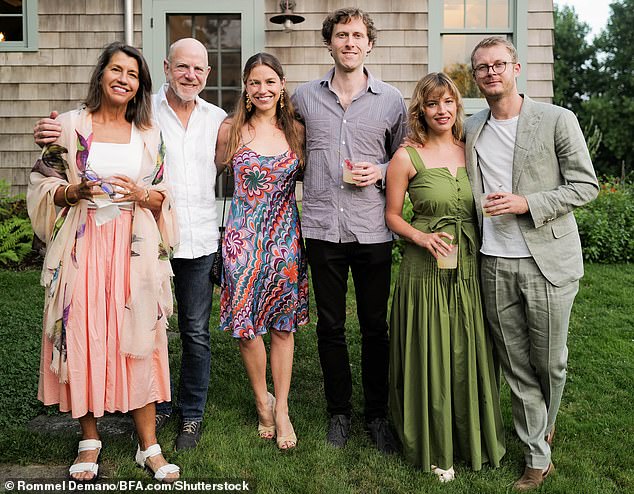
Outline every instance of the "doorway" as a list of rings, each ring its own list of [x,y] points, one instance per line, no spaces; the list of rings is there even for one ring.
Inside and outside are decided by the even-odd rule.
[[[264,0],[151,0],[142,2],[143,14],[143,52],[149,64],[154,85],[154,92],[164,82],[163,61],[171,43],[180,38],[189,37],[197,39],[207,47],[211,72],[207,80],[206,86],[200,96],[207,101],[222,108],[228,113],[232,112],[241,93],[242,87],[242,66],[251,55],[263,50],[265,21],[264,12]],[[216,197],[220,199],[225,195],[225,174],[216,182]],[[226,187],[230,196],[234,186],[232,181]]]

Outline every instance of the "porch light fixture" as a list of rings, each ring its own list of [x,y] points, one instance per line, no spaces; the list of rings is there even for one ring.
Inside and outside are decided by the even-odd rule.
[[[288,32],[292,31],[294,24],[298,24],[304,22],[305,18],[302,16],[293,13],[293,11],[296,6],[296,2],[293,0],[280,0],[280,10],[283,12],[270,18],[271,23],[279,24],[283,25],[284,31]]]

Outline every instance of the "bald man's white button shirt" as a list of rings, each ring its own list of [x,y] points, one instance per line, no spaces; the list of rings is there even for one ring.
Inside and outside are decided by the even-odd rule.
[[[166,95],[167,83],[154,96],[154,113],[162,133],[166,148],[166,162],[165,171],[168,185],[172,194],[180,233],[180,243],[173,254],[175,258],[192,259],[208,255],[216,251],[219,237],[217,213],[215,203],[215,183],[216,179],[215,150],[218,130],[226,115],[225,111],[197,97],[195,108],[190,117],[187,128],[184,128],[174,111],[169,107]]]

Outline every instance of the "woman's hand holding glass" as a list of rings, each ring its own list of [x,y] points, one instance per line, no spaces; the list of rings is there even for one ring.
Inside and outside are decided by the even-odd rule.
[[[148,202],[149,198],[149,191],[146,189],[138,186],[133,180],[126,176],[122,175],[115,175],[108,178],[108,183],[112,185],[115,194],[112,199],[113,203],[128,202]]]
[[[454,238],[450,233],[443,232],[426,233],[419,231],[412,236],[412,240],[415,244],[428,250],[434,258],[438,259],[439,256],[447,256],[456,246],[451,244]],[[448,242],[447,242],[442,239],[448,239]]]

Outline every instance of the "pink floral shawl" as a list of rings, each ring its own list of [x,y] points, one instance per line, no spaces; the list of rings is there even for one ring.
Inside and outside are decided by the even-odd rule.
[[[84,234],[87,215],[88,201],[83,200],[73,207],[56,208],[53,201],[54,194],[60,185],[80,183],[80,173],[85,170],[92,138],[92,117],[84,108],[58,116],[63,131],[56,143],[45,147],[41,158],[36,163],[30,175],[27,196],[28,211],[36,235],[47,244],[47,249],[41,277],[41,284],[46,287],[46,294],[43,323],[45,335],[52,340],[54,349],[50,369],[58,375],[60,384],[68,382],[66,359],[66,328],[69,310],[72,300],[74,283],[79,270],[77,261],[84,247]],[[169,259],[178,237],[170,196],[163,180],[165,148],[157,127],[147,130],[138,129],[144,142],[140,186],[161,192],[164,196],[161,213],[155,218],[150,209],[134,206],[132,224],[129,296],[120,335],[121,352],[126,356],[136,358],[150,357],[155,347],[156,331],[166,331],[169,316],[173,311],[170,279],[172,272]]]

